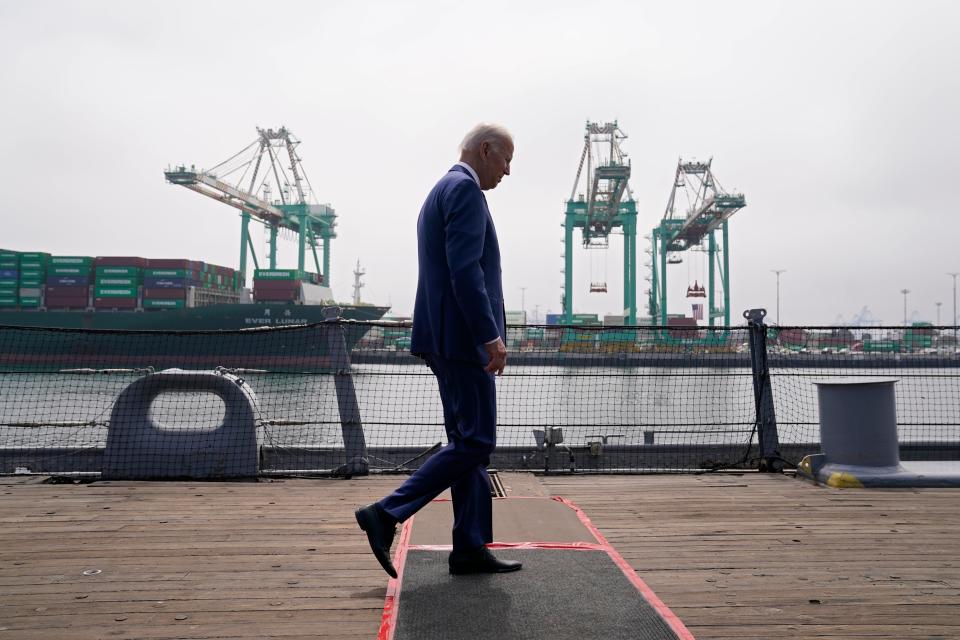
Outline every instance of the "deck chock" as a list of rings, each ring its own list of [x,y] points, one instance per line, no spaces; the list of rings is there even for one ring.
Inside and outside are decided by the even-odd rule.
[[[798,466],[798,476],[835,488],[894,487],[960,487],[960,463],[940,461],[900,461],[894,386],[898,379],[879,377],[834,378],[817,383],[822,453],[805,457]]]
[[[128,385],[119,395],[112,410],[103,458],[102,479],[146,479],[175,478],[212,479],[256,477],[259,470],[259,447],[257,423],[259,412],[257,398],[250,386],[237,376],[222,372],[171,369],[147,375]],[[169,428],[155,421],[150,414],[151,405],[160,393],[199,393],[215,394],[223,401],[225,408],[223,422],[215,428]]]
[[[449,540],[452,517],[446,500],[437,500],[403,525],[395,557],[399,578],[390,580],[378,640],[469,640],[535,638],[562,640],[648,638],[652,640],[693,640],[692,634],[642,580],[577,506],[562,498],[511,497],[494,499],[494,537],[501,540],[539,533],[543,542],[495,542],[488,545],[499,557],[523,561],[523,570],[506,574],[450,576],[447,564],[450,544],[422,544],[439,540]]]

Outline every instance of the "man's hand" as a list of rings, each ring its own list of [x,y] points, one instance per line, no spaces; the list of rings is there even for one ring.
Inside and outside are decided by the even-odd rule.
[[[493,373],[501,375],[506,365],[507,351],[504,342],[499,337],[496,341],[485,345],[485,349],[489,359],[488,365],[484,368],[486,372]]]

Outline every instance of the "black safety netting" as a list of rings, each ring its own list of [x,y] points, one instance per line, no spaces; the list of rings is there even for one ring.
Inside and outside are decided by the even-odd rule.
[[[447,440],[436,379],[424,362],[410,354],[410,326],[402,323],[337,321],[312,325],[209,332],[137,332],[0,327],[0,473],[87,474],[118,478],[179,477],[236,477],[263,474],[358,473],[413,470]],[[748,328],[525,326],[508,328],[508,366],[497,382],[497,449],[490,464],[498,468],[543,471],[689,471],[724,468],[755,468],[760,451],[756,426],[758,419]],[[863,351],[864,339],[856,336],[849,346],[827,346],[829,331],[769,329],[766,341],[781,456],[793,462],[819,448],[816,381],[826,377],[896,375],[900,441],[917,455],[949,456],[960,439],[958,357],[944,345],[942,330],[896,352]]]
[[[820,450],[820,417],[818,385],[892,382],[895,396],[897,432],[901,460],[960,460],[960,352],[957,348],[956,328],[925,326],[903,327],[784,327],[767,328],[767,353],[779,441],[784,457],[793,462]]]
[[[102,473],[116,477],[231,476],[255,472],[302,473],[413,469],[446,440],[437,382],[427,366],[409,353],[409,324],[335,322],[306,326],[211,332],[138,332],[0,328],[0,473]],[[527,326],[508,328],[509,366],[497,380],[498,446],[491,464],[500,468],[543,470],[688,470],[738,464],[749,458],[755,412],[745,329],[686,329]]]

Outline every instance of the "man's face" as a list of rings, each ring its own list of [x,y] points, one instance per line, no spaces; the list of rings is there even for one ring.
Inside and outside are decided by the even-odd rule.
[[[477,171],[480,182],[481,189],[486,190],[495,188],[505,175],[510,175],[510,165],[514,151],[512,142],[508,140],[501,141],[486,141],[481,144],[480,151],[480,166]]]

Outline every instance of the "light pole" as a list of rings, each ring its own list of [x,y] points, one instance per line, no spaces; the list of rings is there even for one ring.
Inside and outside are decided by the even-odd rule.
[[[936,325],[940,327],[940,309],[942,305],[942,302],[935,302],[936,310]]]
[[[780,325],[780,275],[786,271],[782,269],[772,269],[771,272],[775,273],[776,277],[776,321],[777,325]]]
[[[957,317],[957,276],[960,275],[960,272],[951,272],[946,275],[950,275],[953,279],[953,317],[952,324],[954,327],[955,338],[954,347],[957,348],[957,326],[958,322]]]
[[[904,297],[904,315],[903,326],[906,327],[907,325],[907,295],[911,291],[908,289],[903,289],[900,291]]]
[[[526,323],[525,302],[525,291],[527,287],[520,287],[521,291],[521,309],[523,313],[524,318],[524,322]]]

